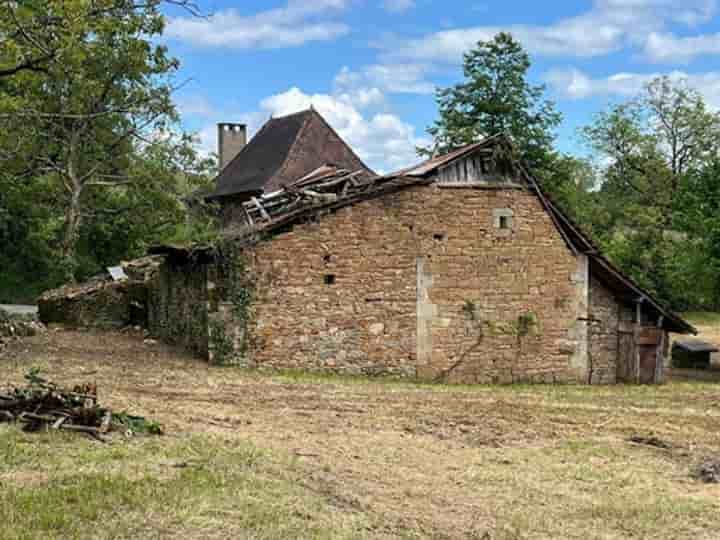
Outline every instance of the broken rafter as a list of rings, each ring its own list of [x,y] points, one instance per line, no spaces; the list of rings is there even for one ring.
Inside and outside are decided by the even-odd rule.
[[[265,225],[303,208],[316,206],[318,204],[332,203],[340,199],[352,196],[372,188],[377,177],[371,177],[364,171],[351,172],[344,169],[336,169],[333,174],[325,173],[314,178],[310,176],[288,185],[281,190],[258,197],[253,197],[242,205],[248,227],[255,227]]]

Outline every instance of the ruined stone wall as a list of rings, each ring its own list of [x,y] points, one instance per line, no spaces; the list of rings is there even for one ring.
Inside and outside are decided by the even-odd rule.
[[[120,282],[114,282],[107,280],[98,280],[84,284],[70,286],[47,292],[38,299],[39,317],[44,324],[61,324],[73,327],[82,327],[106,329],[120,328],[130,325],[144,325],[145,319],[141,309],[147,299],[147,287],[145,282],[127,280]]]
[[[592,322],[589,331],[589,359],[591,384],[609,384],[617,382],[618,366],[618,357],[621,347],[619,332],[622,326],[631,332],[632,323],[635,315],[631,306],[620,303],[608,288],[596,278],[591,275],[590,286],[590,318]]]
[[[182,346],[203,357],[208,358],[208,321],[207,266],[194,264],[177,265],[167,262],[160,267],[158,278],[149,292],[148,310],[149,330],[152,335],[169,343]]]
[[[518,189],[447,189],[433,185],[416,187],[341,209],[315,223],[300,225],[248,250],[246,257],[256,283],[249,325],[252,340],[247,363],[254,366],[327,370],[350,373],[387,374],[454,381],[487,383],[587,381],[587,332],[580,319],[587,319],[587,261],[573,256],[535,195]]]

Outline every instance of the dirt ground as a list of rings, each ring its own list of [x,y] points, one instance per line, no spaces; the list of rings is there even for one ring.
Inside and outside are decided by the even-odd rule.
[[[720,385],[677,383],[656,387],[596,387],[564,386],[458,387],[288,374],[264,374],[211,366],[160,344],[146,342],[137,334],[54,331],[11,348],[0,360],[3,381],[19,384],[29,367],[37,367],[58,383],[97,382],[102,402],[117,410],[127,410],[160,420],[170,438],[191,434],[219,438],[229,445],[240,439],[297,461],[302,473],[300,482],[340,513],[362,512],[383,526],[369,537],[476,538],[668,538],[719,539],[720,486],[703,484],[692,476],[702,460],[720,456]],[[631,441],[637,436],[662,440],[664,448]]]

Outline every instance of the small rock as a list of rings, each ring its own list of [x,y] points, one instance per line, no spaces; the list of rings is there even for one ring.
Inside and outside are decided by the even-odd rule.
[[[705,483],[712,484],[720,484],[720,461],[709,461],[704,463],[698,468],[697,475],[698,478]]]
[[[144,344],[152,346],[157,344],[158,343],[157,340],[148,338],[143,341]]]

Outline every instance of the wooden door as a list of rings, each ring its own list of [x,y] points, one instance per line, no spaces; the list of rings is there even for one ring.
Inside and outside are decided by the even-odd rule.
[[[653,384],[656,378],[657,362],[658,355],[657,353],[658,345],[639,345],[640,367],[639,382],[642,384]]]
[[[635,338],[634,333],[620,330],[618,336],[618,349],[617,372],[617,380],[623,382],[635,382],[636,378],[635,368],[636,362],[636,355]]]

